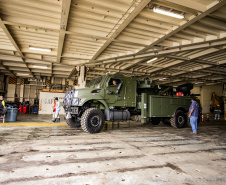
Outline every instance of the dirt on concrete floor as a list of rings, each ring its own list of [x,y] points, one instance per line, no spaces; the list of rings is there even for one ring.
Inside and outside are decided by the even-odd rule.
[[[50,185],[54,184],[59,185],[65,184],[86,185],[114,185],[123,184],[128,185],[173,184],[226,184],[226,159],[225,155],[226,149],[226,121],[220,122],[210,122],[207,124],[201,124],[196,135],[190,134],[191,130],[190,128],[177,129],[161,124],[157,126],[145,125],[136,122],[120,124],[120,129],[116,124],[114,128],[97,134],[89,134],[84,132],[80,129],[72,129],[66,126],[38,127],[0,127],[0,140],[1,144],[0,151],[0,185],[9,184],[16,185],[21,184],[25,185],[40,184]]]

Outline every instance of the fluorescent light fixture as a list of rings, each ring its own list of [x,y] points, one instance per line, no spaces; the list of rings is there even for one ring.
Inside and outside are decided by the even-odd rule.
[[[157,57],[156,57],[152,59],[148,61],[146,62],[149,63],[158,59]]]
[[[50,49],[39,48],[33,47],[29,47],[29,49],[34,50],[43,51],[50,52],[52,50]]]
[[[161,80],[165,80],[167,78],[160,78],[162,79],[158,79]]]
[[[177,88],[179,86],[174,86],[172,87]]]
[[[166,10],[154,7],[153,10],[154,12],[162,14],[173,17],[181,19],[185,18],[184,17],[184,15],[175,13],[174,12],[166,11]]]
[[[26,76],[30,74],[21,73],[17,73],[17,75],[21,75],[22,77],[22,75]]]
[[[33,67],[38,68],[47,69],[49,67],[45,66],[39,66],[33,65]]]
[[[201,84],[205,82],[203,82],[197,82],[194,84]]]

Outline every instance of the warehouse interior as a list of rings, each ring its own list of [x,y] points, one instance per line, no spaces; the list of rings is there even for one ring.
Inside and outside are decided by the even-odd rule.
[[[0,153],[1,173],[0,184],[49,184],[53,183],[58,184],[172,184],[176,183],[185,184],[225,184],[226,180],[224,163],[225,159],[226,81],[226,0],[113,0],[0,0],[0,94],[4,97],[7,107],[18,108],[17,121],[7,121],[7,115],[0,117],[0,139],[2,146]],[[181,85],[189,83],[194,84],[191,93],[198,95],[202,109],[203,120],[200,124],[200,135],[194,136],[189,134],[190,128],[174,130],[166,125],[142,125],[139,119],[135,121],[108,123],[102,132],[96,135],[89,135],[80,129],[68,127],[64,119],[65,113],[62,106],[65,93],[69,90],[85,88],[90,81],[104,75],[119,73],[128,77],[135,77],[139,79],[149,79],[159,86],[169,86],[176,88]],[[61,105],[60,116],[60,123],[52,123],[52,106],[55,97],[59,97]],[[219,106],[222,113],[219,120],[214,120],[214,110]],[[65,169],[64,173],[58,173],[60,168]],[[198,163],[194,161],[193,157],[197,157]],[[209,157],[209,163],[203,162]],[[189,160],[190,165],[184,163]],[[24,176],[25,169],[27,174]]]

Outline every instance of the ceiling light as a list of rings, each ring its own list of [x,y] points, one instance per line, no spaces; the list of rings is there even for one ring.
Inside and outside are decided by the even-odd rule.
[[[17,73],[17,75],[22,75],[26,76],[30,74],[21,73]]]
[[[49,67],[45,66],[39,66],[33,65],[33,67],[38,68],[47,69]]]
[[[173,17],[181,19],[185,18],[184,17],[184,15],[175,13],[173,12],[158,8],[154,7],[153,10],[154,12],[162,14]]]
[[[33,47],[29,47],[29,49],[33,50],[44,51],[50,52],[51,50],[51,49],[37,48]]]
[[[158,59],[157,57],[156,57],[152,59],[148,61],[146,62],[149,63]]]
[[[160,78],[162,79],[158,79],[161,80],[165,80],[167,78]]]

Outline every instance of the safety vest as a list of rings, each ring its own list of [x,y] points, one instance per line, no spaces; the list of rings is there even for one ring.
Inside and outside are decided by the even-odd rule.
[[[1,104],[3,105],[3,108],[5,108],[5,101],[3,100],[1,100]]]

